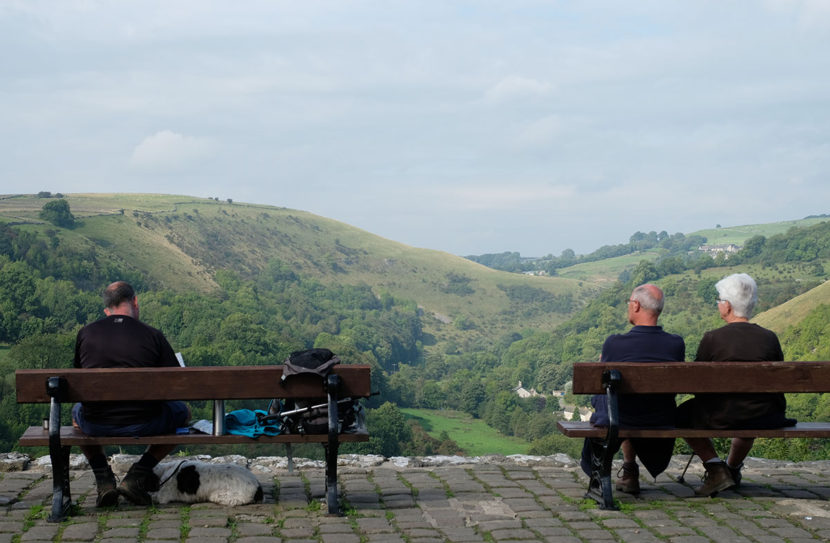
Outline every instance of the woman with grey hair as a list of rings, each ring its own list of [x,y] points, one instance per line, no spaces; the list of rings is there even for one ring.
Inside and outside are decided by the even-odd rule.
[[[757,286],[753,278],[743,272],[722,278],[715,286],[718,293],[717,305],[720,316],[727,324],[722,327],[705,333],[698,347],[696,361],[783,361],[783,353],[776,333],[749,322],[757,299]],[[700,394],[680,405],[677,412],[677,426],[725,429],[734,427],[751,428],[776,428],[794,425],[796,421],[785,416],[786,402],[784,394]],[[686,438],[687,442],[704,463],[706,473],[703,485],[695,490],[697,496],[711,496],[722,490],[737,486],[741,478],[740,469],[754,442],[754,438],[733,438],[726,463],[718,457],[711,438]]]

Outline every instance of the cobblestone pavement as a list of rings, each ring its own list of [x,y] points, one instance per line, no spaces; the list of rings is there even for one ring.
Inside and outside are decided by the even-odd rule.
[[[222,542],[347,543],[520,542],[657,541],[679,543],[715,542],[744,543],[830,541],[830,462],[790,463],[749,459],[740,490],[721,493],[717,498],[695,498],[690,487],[674,481],[687,459],[675,458],[667,473],[655,480],[644,477],[639,498],[619,493],[620,511],[602,511],[583,497],[587,480],[573,461],[534,461],[497,457],[468,463],[459,460],[444,462],[379,462],[365,466],[343,465],[340,469],[340,487],[345,514],[339,518],[326,515],[322,471],[317,464],[257,473],[265,491],[265,503],[230,508],[211,504],[172,504],[147,508],[124,505],[104,510],[94,509],[94,482],[90,470],[73,470],[72,492],[79,505],[77,514],[61,524],[45,521],[51,501],[51,480],[48,470],[0,473],[0,543],[59,542]],[[694,462],[686,479],[698,484],[701,465]]]

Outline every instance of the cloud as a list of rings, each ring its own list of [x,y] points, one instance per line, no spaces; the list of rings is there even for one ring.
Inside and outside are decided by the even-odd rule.
[[[515,75],[511,75],[501,80],[486,91],[484,99],[486,103],[498,103],[530,97],[542,96],[550,93],[553,89],[553,85],[536,80]]]
[[[560,117],[556,115],[553,115],[532,121],[521,128],[515,142],[521,147],[528,147],[532,148],[539,147],[544,147],[551,144],[562,132],[564,128],[563,123]]]
[[[181,170],[197,164],[201,159],[207,157],[211,152],[213,146],[209,140],[187,136],[168,130],[162,130],[146,138],[136,146],[130,159],[130,165],[140,169],[163,170]]]
[[[827,30],[830,26],[830,4],[825,0],[767,0],[767,4],[774,12],[788,14],[794,16],[802,28],[811,29],[821,28]]]
[[[533,185],[523,186],[480,186],[444,187],[437,190],[441,201],[446,205],[467,210],[524,210],[529,208],[548,207],[564,200],[569,200],[577,193],[573,186]]]

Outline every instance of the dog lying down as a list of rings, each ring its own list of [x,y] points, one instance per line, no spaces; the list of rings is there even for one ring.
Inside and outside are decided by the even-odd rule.
[[[154,499],[160,504],[172,502],[182,502],[187,503],[210,502],[230,506],[250,504],[263,501],[263,490],[258,480],[247,468],[233,464],[213,464],[190,460],[160,464],[154,469],[162,484]]]

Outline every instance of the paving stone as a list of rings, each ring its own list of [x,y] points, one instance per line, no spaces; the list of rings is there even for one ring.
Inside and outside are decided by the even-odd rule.
[[[52,524],[48,525],[34,526],[21,535],[20,542],[40,541],[45,540],[52,541],[57,534],[59,528],[59,524]]]
[[[265,524],[249,522],[245,522],[243,523],[238,523],[236,527],[236,531],[240,538],[244,537],[263,536],[267,536],[272,534],[274,527],[272,524]]]
[[[386,519],[380,518],[358,518],[356,522],[360,531],[367,534],[388,533],[394,532],[394,527]]]
[[[331,533],[327,534],[321,534],[320,538],[323,543],[360,543],[360,538],[357,534],[335,533]]]
[[[181,536],[181,530],[173,527],[164,527],[160,528],[149,528],[146,535],[146,539],[153,540],[178,540]]]
[[[490,531],[489,533],[492,538],[497,541],[536,539],[536,534],[527,529],[500,529]]]
[[[85,522],[67,526],[62,533],[61,541],[92,541],[98,533],[98,524],[93,522]]]
[[[115,528],[107,529],[102,533],[102,538],[116,539],[119,538],[137,538],[139,534],[139,526],[128,526],[126,527],[119,527]]]

